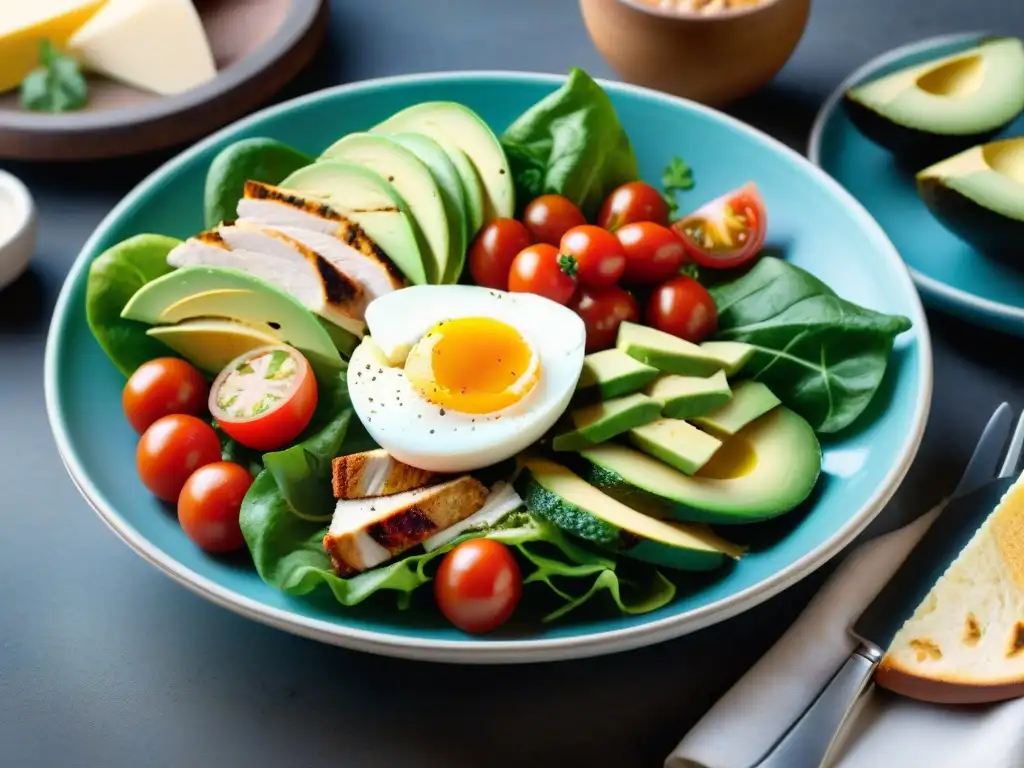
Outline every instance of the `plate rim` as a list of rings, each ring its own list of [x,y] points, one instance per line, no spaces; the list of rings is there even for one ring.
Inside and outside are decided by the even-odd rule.
[[[226,134],[305,104],[351,92],[411,83],[477,79],[529,82],[557,86],[565,81],[565,75],[517,70],[465,70],[428,72],[367,79],[319,90],[263,109],[226,126],[167,161],[143,178],[101,221],[80,250],[64,280],[48,329],[44,363],[44,390],[47,414],[61,460],[82,496],[104,522],[136,553],[185,587],[216,604],[252,620],[297,635],[346,648],[393,657],[437,662],[471,664],[548,662],[610,654],[661,643],[726,620],[765,601],[809,575],[843,550],[884,508],[904,478],[919,450],[932,402],[932,349],[927,317],[908,270],[882,228],[847,190],[821,169],[779,140],[722,112],[693,101],[630,84],[597,79],[604,89],[633,93],[644,98],[706,114],[743,133],[796,164],[803,164],[843,202],[894,266],[894,278],[901,282],[910,302],[913,343],[917,344],[918,389],[911,427],[902,444],[899,457],[859,512],[819,547],[760,582],[709,605],[640,625],[567,638],[500,640],[431,640],[361,629],[297,615],[289,611],[264,604],[226,588],[189,569],[161,551],[138,532],[111,507],[103,503],[103,496],[83,471],[71,446],[57,397],[57,338],[62,318],[68,313],[72,290],[89,266],[84,254],[93,251],[105,230],[140,198],[161,177],[171,173],[220,140]]]
[[[833,90],[817,112],[808,140],[807,159],[816,167],[827,173],[821,162],[821,142],[826,125],[836,112],[844,94],[848,89],[874,72],[907,56],[923,52],[935,47],[974,40],[993,34],[986,31],[974,31],[933,36],[905,44],[889,50],[867,61],[852,72]],[[931,277],[908,265],[907,269],[916,285],[928,296],[947,307],[959,309],[958,315],[970,317],[972,311],[1001,328],[1011,325],[1024,325],[1024,307],[1019,308],[981,297]]]

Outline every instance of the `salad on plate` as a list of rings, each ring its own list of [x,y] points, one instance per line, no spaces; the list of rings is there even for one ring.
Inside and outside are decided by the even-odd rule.
[[[413,104],[363,132],[348,134],[312,158],[271,138],[248,138],[224,148],[209,167],[204,202],[206,228],[185,240],[144,232],[115,245],[90,264],[86,314],[95,339],[127,380],[122,394],[125,416],[138,435],[138,481],[176,510],[183,534],[212,557],[246,551],[261,579],[291,595],[331,594],[342,610],[389,592],[402,608],[431,598],[445,618],[467,633],[489,633],[517,613],[551,623],[589,602],[599,611],[650,612],[745,554],[736,531],[807,504],[821,473],[820,436],[839,433],[861,418],[882,380],[895,339],[911,321],[858,306],[770,250],[770,211],[754,179],[738,178],[731,193],[701,198],[694,174],[680,158],[670,157],[656,186],[640,178],[633,148],[605,91],[579,69],[498,134],[466,105],[445,101]]]

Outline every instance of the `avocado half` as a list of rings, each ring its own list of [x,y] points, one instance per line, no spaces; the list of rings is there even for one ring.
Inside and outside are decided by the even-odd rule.
[[[989,38],[966,50],[907,67],[850,89],[844,95],[844,106],[850,119],[863,135],[902,158],[926,164],[989,140],[1019,116],[1024,109],[1024,44],[1019,38]]]
[[[1022,246],[1024,242],[1024,136],[975,146],[920,171],[915,177],[919,194],[932,213],[947,229],[982,252],[997,256],[1016,255],[1020,265],[1024,266]]]

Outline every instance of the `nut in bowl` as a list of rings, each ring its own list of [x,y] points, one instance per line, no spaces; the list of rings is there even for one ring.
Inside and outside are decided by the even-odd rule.
[[[589,34],[600,53],[624,80],[714,106],[721,106],[755,92],[773,77],[789,59],[803,34],[809,14],[810,0],[580,0],[581,11]]]

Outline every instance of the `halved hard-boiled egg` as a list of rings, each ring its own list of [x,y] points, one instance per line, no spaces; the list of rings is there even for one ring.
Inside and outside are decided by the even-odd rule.
[[[367,335],[353,353],[348,370],[348,384],[354,410],[372,438],[395,459],[422,469],[448,473],[470,471],[506,460],[542,437],[555,423],[569,404],[582,368],[586,329],[576,313],[543,297],[463,285],[421,285],[384,295],[371,302],[366,311]]]

